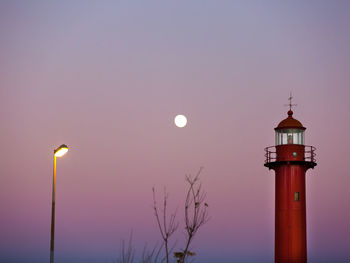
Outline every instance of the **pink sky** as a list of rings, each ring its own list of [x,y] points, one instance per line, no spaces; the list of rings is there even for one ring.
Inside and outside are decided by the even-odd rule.
[[[197,262],[273,262],[274,206],[274,175],[264,167],[264,147],[274,144],[274,127],[287,116],[285,104],[291,90],[298,105],[293,114],[306,128],[306,144],[317,147],[317,167],[307,173],[308,262],[350,262],[350,199],[348,166],[349,158],[350,64],[349,3],[345,1],[290,2],[228,1],[191,1],[132,3],[128,1],[73,1],[48,2],[42,1],[1,1],[0,6],[0,90],[1,145],[0,158],[0,262],[47,262],[49,257],[52,169],[52,155],[54,148],[65,142],[71,150],[57,165],[56,228],[56,262],[110,262],[117,256],[121,239],[126,238],[133,229],[135,246],[140,250],[146,242],[152,245],[160,239],[151,207],[153,185],[161,191],[165,185],[170,193],[171,208],[181,207],[185,190],[185,174],[194,173],[203,165],[202,183],[207,193],[211,219],[203,228],[194,242],[194,250],[198,252]],[[173,125],[174,116],[181,113],[188,117],[188,127],[181,129]],[[180,232],[177,237],[179,245],[183,237]]]

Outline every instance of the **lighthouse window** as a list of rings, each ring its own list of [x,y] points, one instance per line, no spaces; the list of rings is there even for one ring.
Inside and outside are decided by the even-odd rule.
[[[300,197],[299,192],[295,192],[294,197],[295,201],[300,201]]]
[[[277,129],[275,138],[276,142],[276,145],[295,144],[304,145],[304,130],[296,129],[284,129],[280,130],[278,130]]]

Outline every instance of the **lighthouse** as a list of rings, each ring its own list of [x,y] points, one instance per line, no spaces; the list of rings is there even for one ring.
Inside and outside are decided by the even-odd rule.
[[[290,96],[289,110],[287,118],[281,121],[275,129],[275,145],[265,148],[265,166],[275,171],[275,263],[303,263],[307,262],[306,216],[306,190],[305,177],[307,169],[316,167],[315,152],[315,147],[305,145],[305,132],[306,128],[298,120],[293,117],[292,105],[292,97]]]

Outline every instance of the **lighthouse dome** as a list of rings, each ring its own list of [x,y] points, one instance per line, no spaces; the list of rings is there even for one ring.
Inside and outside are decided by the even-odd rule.
[[[288,129],[300,129],[304,130],[307,128],[303,127],[303,126],[301,122],[297,120],[292,117],[294,111],[290,110],[288,112],[288,117],[280,122],[276,128],[275,129],[275,130]]]
[[[288,112],[288,117],[280,122],[276,128],[275,129],[275,137],[276,145],[295,144],[304,145],[305,140],[304,139],[304,132],[306,128],[297,120],[292,117],[294,111],[290,110]]]

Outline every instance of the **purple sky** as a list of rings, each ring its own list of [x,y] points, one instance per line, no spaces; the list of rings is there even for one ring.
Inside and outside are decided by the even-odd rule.
[[[274,127],[287,116],[285,104],[291,90],[297,104],[293,115],[306,126],[306,144],[317,147],[317,167],[307,173],[307,196],[308,254],[309,262],[350,262],[350,177],[348,171],[349,158],[350,104],[350,2],[344,1],[123,1],[0,1],[0,118],[1,122],[0,181],[0,262],[48,262],[49,252],[53,149],[64,142],[71,149],[64,158],[58,159],[56,209],[56,262],[112,262],[117,256],[121,239],[127,238],[132,229],[136,248],[141,251],[145,242],[152,245],[160,239],[152,211],[152,186],[156,186],[160,193],[165,185],[170,193],[170,207],[181,208],[185,191],[185,174],[194,174],[203,165],[202,183],[207,193],[211,219],[202,229],[194,242],[194,249],[198,254],[196,262],[206,263],[257,262],[272,262],[274,237],[274,173],[264,167],[264,147],[274,144]],[[188,117],[188,127],[181,129],[173,125],[174,116],[181,113]],[[181,232],[175,237],[180,245],[183,238]],[[183,215],[180,211],[177,219],[182,220]]]

